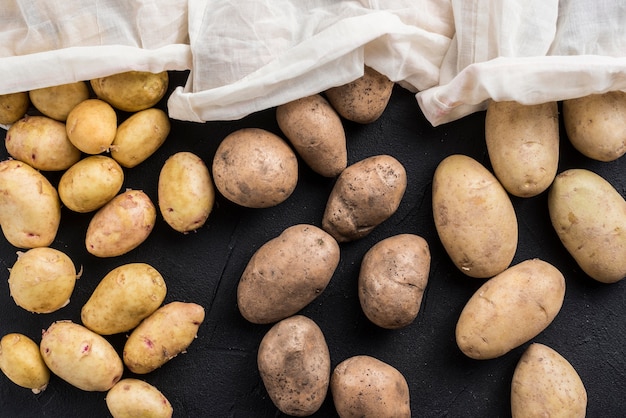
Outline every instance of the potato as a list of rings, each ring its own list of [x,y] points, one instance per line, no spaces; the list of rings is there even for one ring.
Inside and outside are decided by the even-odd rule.
[[[339,115],[321,95],[317,94],[278,106],[276,110],[276,116],[278,124],[283,133],[289,140],[300,156],[313,171],[325,177],[336,177],[347,165],[347,152],[345,132]]]
[[[551,102],[535,105],[524,105],[513,101],[501,102],[491,101],[488,105],[485,122],[485,138],[490,161],[495,175],[505,189],[514,196],[523,197],[530,197],[535,196],[547,190],[556,175],[559,158],[559,128],[558,107],[556,102]]]
[[[112,345],[103,337],[81,325],[68,320],[53,322],[47,329],[43,331],[40,346],[40,351],[43,358],[50,371],[73,386],[85,391],[107,391],[120,380],[123,372],[123,363]]]
[[[592,159],[604,162],[614,161],[626,153],[626,92],[620,91],[614,91],[600,94],[594,94],[574,99],[564,100],[562,109],[564,126],[570,142],[580,153]]]
[[[367,355],[357,355],[344,360],[336,366],[331,375],[330,388],[336,411],[341,418],[373,417],[382,418],[398,418],[411,416],[409,387],[406,380],[400,371],[383,361]]]
[[[439,238],[447,253],[457,268],[467,276],[475,278],[489,278],[505,270],[511,263],[517,249],[518,237],[518,225],[515,210],[506,191],[493,174],[477,161],[468,156],[456,154],[444,158],[435,170],[432,187],[433,193],[432,201],[434,221]]]
[[[91,80],[90,82],[93,89],[98,98],[107,102],[117,109],[129,112],[137,112],[154,106],[163,98],[167,91],[169,80],[167,71],[155,73],[140,71],[130,71],[111,75]]]
[[[17,121],[23,117],[28,110],[30,103],[28,92],[18,92],[14,93],[4,94],[0,95],[0,124],[9,125]]]
[[[257,359],[258,369],[264,385],[274,405],[283,413],[292,416],[308,416],[314,414],[321,406],[325,400],[329,385],[331,368],[330,353],[321,329],[313,320],[301,315],[295,315],[278,322],[266,333],[261,342],[258,350]]]
[[[46,116],[59,121],[65,122],[70,111],[77,105],[83,101],[89,99],[90,93],[87,84],[83,81],[80,81],[71,83],[48,87],[31,90],[29,93],[30,100],[36,109]]]
[[[602,283],[614,283],[623,279],[626,275],[626,208],[626,202],[619,192],[609,182],[599,175],[587,169],[570,169],[561,173],[556,177],[548,195],[548,205],[551,222],[562,243],[583,271],[592,278]]]
[[[175,230],[182,233],[196,230],[204,225],[213,208],[215,197],[215,192],[212,179],[209,171],[203,160],[198,156],[190,152],[178,152],[167,159],[160,171],[158,182],[158,203],[159,209],[165,221]]]
[[[150,265],[145,263],[128,263],[115,268],[105,275],[81,309],[81,320],[84,326],[101,335],[110,335],[129,331],[139,325],[141,321],[150,315],[160,307],[165,298],[167,289],[166,284],[160,272]]]
[[[407,326],[417,317],[428,280],[431,257],[428,244],[424,238],[411,234],[400,234],[381,240],[367,251],[362,260],[358,280],[358,292],[360,304],[367,318],[378,326],[389,329],[395,329]]]
[[[141,322],[139,326],[132,331],[124,346],[123,353],[123,361],[130,371],[136,374],[146,374],[159,368],[179,354],[185,352],[196,337],[199,327],[204,320],[205,314],[203,306],[194,303],[174,301],[162,306]]]
[[[226,136],[218,147],[214,157],[212,167],[213,177],[217,190],[227,199],[241,206],[252,208],[265,208],[275,206],[284,201],[291,195],[297,185],[298,177],[298,163],[296,155],[286,142],[278,136],[268,131],[257,128],[242,128]]]
[[[363,75],[352,82],[326,90],[325,94],[331,104],[341,116],[351,121],[363,124],[371,123],[375,121],[382,115],[388,104],[393,90],[394,84],[388,77],[378,72],[371,67],[365,66]]]
[[[13,158],[25,162],[36,169],[46,171],[58,171],[65,170],[78,161],[81,156],[81,152],[70,141],[67,135],[65,123],[43,116],[26,116],[13,124],[7,132],[5,139],[6,150]]]
[[[19,386],[30,389],[37,395],[46,389],[50,379],[50,372],[42,358],[37,344],[27,336],[19,333],[9,333],[2,337],[0,341],[0,369],[11,381]]]
[[[92,212],[102,207],[116,196],[121,189],[124,181],[124,173],[122,167],[113,159],[104,155],[92,155],[84,158],[73,165],[62,174],[58,186],[58,193],[62,203],[70,210],[81,213]]]
[[[68,137],[74,146],[84,153],[93,155],[102,153],[109,150],[112,143],[115,138],[117,130],[117,115],[114,109],[106,102],[98,99],[87,99],[75,106],[68,115],[66,122],[66,128]]]
[[[322,221],[322,228],[331,235],[339,242],[346,242],[359,239],[367,235],[376,227],[393,215],[398,208],[405,193],[407,182],[406,171],[402,164],[391,155],[376,155],[364,159],[347,167],[339,176],[329,196]]]
[[[564,300],[565,290],[565,280],[561,272],[552,265],[540,259],[529,259],[510,267],[501,273],[485,282],[470,298],[463,309],[458,320],[455,333],[457,345],[464,354],[473,359],[492,359],[503,355],[532,339],[549,326],[560,310]]]
[[[162,418],[170,418],[173,414],[173,409],[171,404],[167,398],[154,386],[142,380],[131,378],[124,378],[115,384],[108,392],[106,396],[106,404],[109,411],[113,418],[132,418],[139,417]]]
[[[156,108],[150,108],[135,113],[121,123],[118,127],[110,149],[111,157],[124,167],[131,168],[136,166],[144,161],[154,153],[165,141],[170,131],[171,126],[170,121],[167,115],[163,110]]]
[[[50,247],[37,247],[24,252],[18,252],[18,257],[10,271],[8,282],[10,293],[16,304],[30,312],[39,313],[51,313],[67,305],[73,292],[78,275],[75,267],[69,256],[63,252]]]
[[[0,163],[0,224],[4,235],[8,242],[17,248],[30,248],[48,246],[54,241],[59,227],[61,215],[61,206],[57,191],[44,175],[27,164],[16,160],[5,160]]]
[[[154,227],[156,219],[156,209],[150,198],[143,191],[129,189],[115,197],[96,212],[90,222],[86,233],[85,244],[88,252],[99,257],[115,257],[126,253],[136,248],[147,239]]]
[[[545,345],[532,342],[524,352],[515,369],[512,380],[511,389],[511,409],[513,418],[539,417],[562,418],[582,418],[586,417],[587,395],[586,390],[580,377],[571,364],[555,350]]]
[[[339,245],[333,237],[314,225],[298,224],[287,228],[278,236],[263,244],[251,257],[240,279],[237,290],[237,302],[240,312],[244,318],[253,323],[266,324],[284,319],[298,312],[323,292],[333,275],[340,259]]]

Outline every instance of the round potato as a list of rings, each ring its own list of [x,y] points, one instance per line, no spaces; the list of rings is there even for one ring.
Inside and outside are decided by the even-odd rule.
[[[123,363],[112,345],[103,337],[91,331],[82,325],[67,320],[55,322],[43,331],[40,346],[40,351],[43,358],[50,371],[73,386],[85,391],[107,391],[122,378],[123,368]]]
[[[167,71],[155,73],[140,71],[130,71],[122,73],[115,74],[91,80],[90,82],[93,89],[98,98],[107,102],[117,109],[128,112],[136,112],[153,107],[163,98],[167,91],[169,80]]]
[[[347,167],[347,152],[345,132],[339,115],[321,95],[317,94],[278,106],[276,110],[276,116],[279,127],[308,166],[315,172],[326,177],[335,177]]]
[[[0,224],[4,235],[8,242],[19,248],[29,248],[49,246],[55,239],[60,224],[61,212],[61,206],[57,191],[44,175],[24,162],[13,160],[0,161]]]
[[[4,94],[0,95],[0,124],[9,125],[17,121],[23,117],[28,110],[30,103],[28,92],[19,92],[15,93]]]
[[[88,252],[99,257],[115,257],[126,253],[136,248],[147,239],[154,227],[156,219],[156,208],[150,199],[143,191],[129,189],[115,197],[96,212],[90,222],[86,233],[85,244]]]
[[[435,170],[432,187],[433,193],[432,201],[434,221],[439,238],[449,256],[458,269],[469,277],[480,278],[489,278],[505,270],[511,263],[517,249],[518,237],[518,225],[515,210],[506,191],[492,173],[471,157],[457,154],[444,158]]]
[[[150,315],[160,307],[165,298],[167,289],[166,284],[161,274],[151,265],[144,263],[129,263],[117,267],[110,271],[99,283],[81,310],[81,320],[84,326],[101,335],[109,335],[129,331],[137,326],[144,319]]]
[[[17,260],[11,268],[8,281],[10,293],[16,304],[30,312],[39,313],[48,313],[53,312],[67,305],[74,290],[75,284],[78,277],[75,266],[69,256],[62,252],[53,248],[45,247],[37,247],[23,253],[19,252]]]
[[[320,328],[313,320],[301,315],[296,315],[278,322],[266,333],[261,342],[258,350],[257,361],[259,372],[268,394],[276,407],[285,414],[292,416],[309,416],[316,412],[325,400],[329,385],[331,368],[330,353],[324,336]]]
[[[65,122],[71,110],[82,101],[89,99],[90,93],[87,84],[82,80],[77,82],[48,87],[31,90],[29,93],[30,100],[34,107],[43,114],[53,119],[60,121]]]
[[[296,155],[286,142],[278,136],[266,130],[255,128],[243,128],[228,135],[220,144],[215,154],[212,167],[213,178],[218,191],[229,200],[241,206],[252,208],[265,208],[275,206],[284,201],[291,195],[297,185],[298,177],[298,164]]]
[[[382,240],[369,249],[363,258],[358,279],[358,293],[361,306],[368,319],[382,328],[395,329],[407,326],[417,317],[428,280],[431,258],[428,243],[422,237],[411,234],[400,234]]]
[[[116,134],[111,146],[111,157],[124,167],[129,168],[135,167],[153,154],[165,141],[170,131],[171,126],[170,121],[167,115],[163,110],[155,108],[150,108],[135,113],[125,120],[118,126]]]
[[[178,152],[167,159],[160,172],[158,182],[158,203],[160,211],[165,221],[177,232],[185,233],[196,230],[203,226],[212,210],[215,199],[215,193],[212,179],[209,171],[203,160],[198,156],[190,152]]]
[[[583,271],[592,278],[602,283],[614,283],[623,279],[626,275],[626,206],[626,202],[619,192],[603,177],[587,169],[570,169],[561,173],[556,177],[548,195],[548,205],[551,222],[562,243]]]
[[[106,405],[113,418],[130,418],[139,417],[162,418],[170,418],[173,414],[173,409],[171,404],[167,398],[154,386],[142,380],[131,378],[125,378],[116,383],[107,393],[106,398]]]
[[[298,224],[285,229],[279,236],[268,241],[255,252],[249,261],[240,279],[237,290],[237,301],[240,312],[244,318],[253,323],[264,324],[275,322],[295,314],[319,296],[329,283],[339,262],[340,256],[339,245],[333,237],[316,226],[304,224]]]
[[[30,389],[37,395],[46,389],[50,379],[50,372],[42,358],[37,343],[25,335],[18,333],[11,333],[2,337],[0,341],[0,369],[11,381],[19,386]]]
[[[115,111],[107,102],[97,99],[87,99],[75,106],[68,115],[66,122],[66,128],[68,137],[74,146],[84,153],[93,155],[102,153],[109,150],[115,138],[117,130],[117,115]]]
[[[549,326],[560,310],[565,296],[565,280],[560,271],[550,264],[540,259],[529,259],[510,267],[501,273],[485,282],[472,296],[463,309],[458,320],[455,333],[457,345],[464,354],[473,359],[492,359],[503,355],[533,338]]]
[[[409,387],[406,380],[400,371],[388,364],[371,356],[363,355],[358,355],[344,360],[336,366],[331,375],[330,387],[336,411],[341,418],[373,417],[382,418],[398,418],[411,416]]]

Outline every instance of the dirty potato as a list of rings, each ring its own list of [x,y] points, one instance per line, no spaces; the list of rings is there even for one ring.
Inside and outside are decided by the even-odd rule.
[[[156,108],[149,108],[135,113],[125,120],[118,126],[115,137],[111,145],[110,151],[111,157],[117,161],[120,165],[127,168],[131,168],[136,166],[144,161],[149,157],[164,143],[168,136],[170,131],[171,125],[169,118],[163,110]]]
[[[167,398],[154,386],[142,380],[133,378],[124,378],[116,383],[106,394],[106,405],[113,418],[132,418],[136,417],[165,418],[170,418],[173,414],[173,407]]]
[[[114,141],[117,129],[117,115],[114,109],[106,102],[98,99],[87,99],[75,106],[68,115],[66,123],[67,136],[74,146],[84,153],[93,155],[102,153],[109,150],[112,143]]]
[[[9,333],[2,337],[0,341],[0,369],[11,381],[19,386],[30,389],[37,395],[46,389],[50,379],[50,371],[43,360],[38,345],[31,339],[27,336],[19,333]]]
[[[28,92],[19,92],[15,93],[4,94],[0,95],[0,124],[9,125],[24,117],[28,109],[30,102],[28,95]]]
[[[29,98],[34,107],[44,115],[59,121],[65,122],[70,111],[77,105],[91,96],[87,85],[83,80],[77,82],[47,87],[36,89],[29,91]]]
[[[105,101],[115,108],[127,112],[136,112],[153,107],[164,97],[167,91],[169,80],[167,71],[157,73],[153,73],[144,71],[129,71],[90,80],[90,83],[95,93],[98,98]]]

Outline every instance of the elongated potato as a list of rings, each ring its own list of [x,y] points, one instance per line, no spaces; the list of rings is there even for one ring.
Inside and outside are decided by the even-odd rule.
[[[31,339],[27,336],[19,333],[12,333],[4,335],[0,341],[0,370],[14,383],[25,388],[31,389],[33,393],[38,394],[46,389],[50,379],[50,371],[43,360],[38,345]]]
[[[168,136],[170,131],[171,125],[169,118],[163,110],[156,108],[149,108],[135,113],[125,120],[118,126],[115,137],[111,145],[111,157],[117,161],[121,166],[128,168],[134,167],[141,163],[151,156],[164,143]]]
[[[90,80],[90,84],[98,98],[107,102],[117,109],[128,112],[136,112],[153,107],[163,98],[167,91],[169,80],[167,71],[156,73],[141,71],[129,71]]]
[[[14,123],[23,117],[26,113],[30,104],[28,92],[19,92],[15,93],[4,94],[0,95],[0,124],[9,125]]]
[[[106,399],[106,405],[113,418],[130,418],[139,417],[162,418],[170,418],[173,414],[173,407],[167,398],[154,386],[140,379],[128,378],[124,378],[118,382],[107,392]]]
[[[109,150],[113,141],[114,141],[117,129],[117,115],[115,111],[107,102],[97,99],[88,99],[81,102],[72,109],[67,117],[66,124],[67,136],[74,146],[84,153],[93,155],[102,153]]]
[[[34,107],[43,114],[53,119],[60,121],[65,122],[70,111],[77,105],[83,101],[88,99],[90,94],[87,84],[82,81],[54,86],[31,90],[29,92],[29,98]]]

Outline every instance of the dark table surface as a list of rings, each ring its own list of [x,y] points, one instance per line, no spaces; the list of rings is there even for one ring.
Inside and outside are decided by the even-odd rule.
[[[405,166],[409,185],[397,212],[365,238],[341,245],[341,261],[326,290],[301,312],[319,324],[329,345],[332,367],[350,356],[365,354],[381,359],[401,371],[409,384],[413,417],[510,417],[510,383],[515,366],[528,343],[494,360],[472,360],[463,355],[455,344],[454,329],[462,307],[484,280],[468,278],[454,267],[438,239],[432,218],[431,182],[436,165],[449,154],[468,154],[490,168],[484,140],[484,111],[436,128],[423,117],[412,93],[396,86],[384,115],[369,126],[345,121],[349,164],[376,154],[391,154]],[[17,306],[10,297],[7,280],[18,251],[0,235],[0,335],[18,331],[39,342],[42,330],[56,320],[67,319],[80,322],[80,310],[101,278],[114,267],[131,262],[148,262],[163,274],[168,288],[165,303],[177,300],[199,303],[206,309],[206,318],[188,350],[149,375],[134,376],[126,370],[124,377],[139,377],[158,387],[172,403],[175,417],[282,417],[270,400],[257,371],[256,356],[259,341],[271,326],[247,323],[236,307],[236,285],[250,257],[261,245],[295,223],[308,223],[320,226],[325,204],[334,181],[315,174],[300,159],[299,182],[293,194],[280,205],[265,209],[240,208],[217,194],[215,206],[205,226],[185,236],[171,229],[159,215],[151,236],[135,250],[116,258],[97,258],[85,251],[84,237],[91,214],[77,214],[63,208],[60,228],[52,247],[65,252],[83,272],[67,306],[51,314],[32,314]],[[564,304],[554,321],[532,341],[548,345],[565,357],[576,368],[588,392],[588,417],[619,417],[626,408],[626,281],[608,285],[598,283],[584,274],[565,250],[550,224],[545,193],[530,199],[512,198],[519,222],[519,244],[513,263],[536,257],[552,263],[565,275],[567,287]],[[412,324],[400,330],[384,330],[370,323],[360,309],[356,287],[360,261],[368,249],[381,239],[401,233],[416,233],[428,241],[432,257],[429,281],[418,317]],[[197,123],[173,121],[170,135],[163,146],[145,162],[125,172],[124,188],[142,189],[157,203],[157,179],[164,160],[177,151],[190,151],[201,157],[210,168],[217,145],[227,134],[243,127],[260,127],[281,135],[273,108],[236,121]],[[47,389],[38,396],[0,375],[0,415],[8,417],[109,417],[103,392],[82,392],[53,375]],[[575,167],[589,168],[605,177],[622,195],[626,195],[626,159],[605,163],[589,160],[571,147],[562,127],[559,171]],[[316,417],[336,416],[330,392]],[[183,84],[186,73],[171,73],[170,88]],[[120,354],[126,335],[107,337]],[[61,173],[45,173],[56,186]],[[8,157],[2,140],[0,158]],[[165,98],[158,106],[166,108]]]

